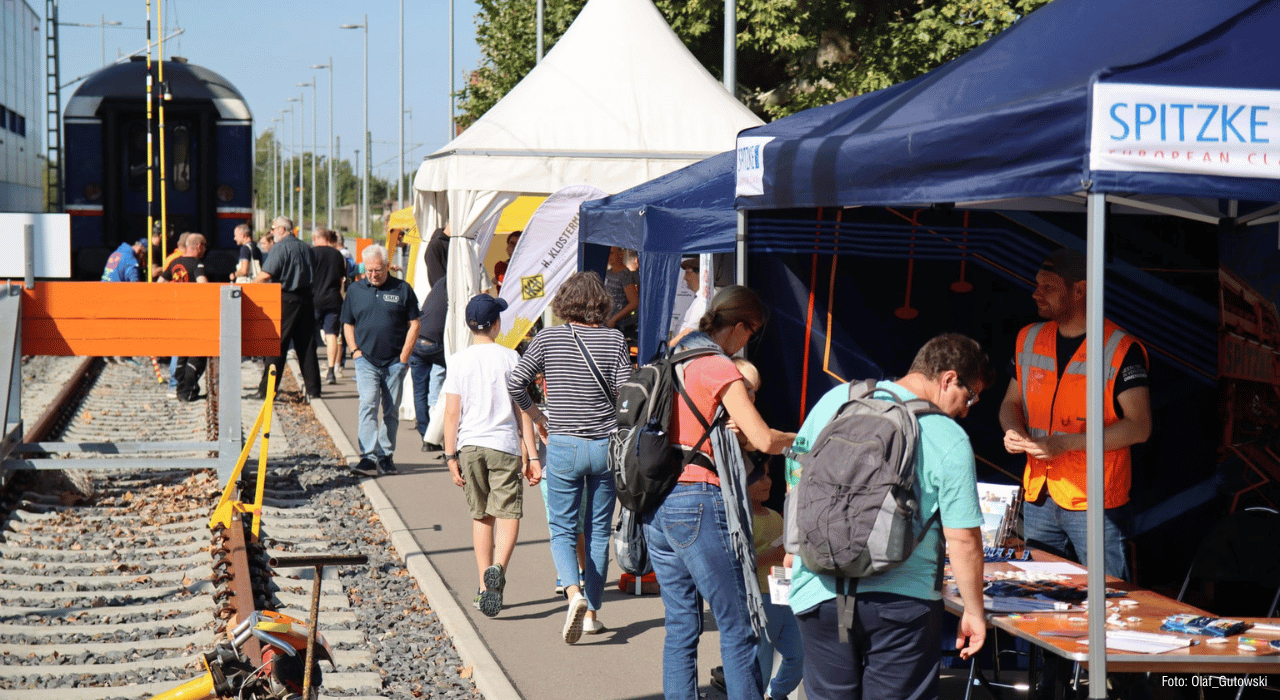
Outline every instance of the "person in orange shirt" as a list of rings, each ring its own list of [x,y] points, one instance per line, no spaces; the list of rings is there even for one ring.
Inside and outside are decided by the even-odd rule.
[[[1038,271],[1033,299],[1044,322],[1028,325],[1019,333],[1014,360],[1014,372],[999,412],[1007,452],[1028,455],[1022,484],[1025,490],[1024,533],[1027,542],[1040,548],[1087,564],[1085,454],[1086,264],[1082,253],[1062,248],[1050,254]],[[1104,393],[1104,462],[1105,502],[1104,564],[1107,575],[1128,579],[1123,540],[1127,528],[1131,467],[1130,446],[1148,440],[1152,427],[1146,350],[1135,338],[1104,319],[1106,378]]]

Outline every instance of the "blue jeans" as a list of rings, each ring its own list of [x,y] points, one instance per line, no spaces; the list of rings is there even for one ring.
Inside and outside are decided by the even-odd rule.
[[[719,630],[727,696],[732,700],[759,699],[763,685],[757,658],[757,637],[751,624],[742,569],[731,548],[724,503],[718,486],[703,483],[678,484],[658,508],[644,517],[644,532],[664,603],[666,632],[663,656],[663,687],[665,700],[698,700],[697,648],[702,629],[702,602],[704,597],[709,603]]]
[[[602,439],[591,440],[567,435],[551,435],[547,444],[547,462],[544,476],[547,486],[547,503],[550,514],[551,551],[559,580],[567,585],[575,585],[578,580],[577,537],[580,512],[584,504],[589,510],[582,519],[587,558],[583,573],[584,592],[590,610],[600,610],[608,562],[608,550],[616,493],[612,474],[607,463],[608,440]]]
[[[359,398],[358,415],[358,435],[359,449],[362,457],[373,459],[393,454],[399,422],[398,413],[407,365],[396,361],[386,367],[381,368],[374,365],[362,356],[354,360],[357,390]],[[379,408],[381,408],[381,423],[379,423]]]
[[[169,376],[168,385],[169,391],[176,391],[177,383],[176,373],[178,364],[178,356],[171,356],[169,367]]]
[[[1072,548],[1083,566],[1088,566],[1087,536],[1087,511],[1074,511],[1063,509],[1050,498],[1046,498],[1041,506],[1029,502],[1024,505],[1024,538],[1031,544],[1054,554],[1069,558]],[[1104,537],[1105,571],[1107,575],[1127,580],[1127,565],[1124,547],[1124,531],[1127,526],[1129,510],[1127,506],[1104,510]]]
[[[443,348],[441,347],[438,352],[421,355],[416,350],[410,355],[409,366],[412,378],[415,412],[415,427],[420,436],[424,436],[430,421],[430,409],[436,404],[445,376],[446,363]]]
[[[764,603],[766,618],[767,638],[759,639],[757,660],[765,685],[766,696],[780,698],[788,696],[798,687],[803,678],[804,664],[803,648],[798,624],[794,614],[789,606],[773,604],[765,592]],[[777,675],[773,676],[773,660],[775,648],[782,659]]]

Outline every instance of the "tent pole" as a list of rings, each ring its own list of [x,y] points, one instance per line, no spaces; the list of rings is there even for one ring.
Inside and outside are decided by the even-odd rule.
[[[1087,403],[1086,417],[1087,541],[1088,559],[1087,588],[1089,608],[1087,612],[1089,648],[1089,698],[1106,699],[1106,651],[1105,634],[1106,624],[1104,518],[1103,430],[1104,350],[1103,322],[1105,277],[1104,256],[1106,229],[1106,206],[1104,193],[1089,193],[1087,203],[1087,221],[1086,349]]]
[[[737,230],[735,251],[736,263],[736,276],[735,283],[746,286],[747,274],[746,243],[747,217],[747,211],[741,209],[737,211]]]

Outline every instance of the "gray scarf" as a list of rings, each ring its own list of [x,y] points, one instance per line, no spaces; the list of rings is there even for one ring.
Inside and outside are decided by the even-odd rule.
[[[747,596],[747,605],[752,626],[758,637],[767,638],[763,604],[757,576],[752,526],[751,508],[746,487],[746,468],[741,448],[735,435],[721,421],[714,425],[710,440],[720,482],[732,552],[740,564]],[[676,350],[704,347],[721,348],[707,335],[699,331],[684,336]],[[683,381],[683,362],[678,373],[679,379]]]

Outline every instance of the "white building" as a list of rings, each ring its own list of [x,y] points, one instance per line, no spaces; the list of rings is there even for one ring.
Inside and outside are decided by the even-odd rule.
[[[38,212],[42,210],[44,173],[43,132],[44,127],[42,80],[44,76],[41,19],[25,0],[2,0],[0,4],[0,212]]]

